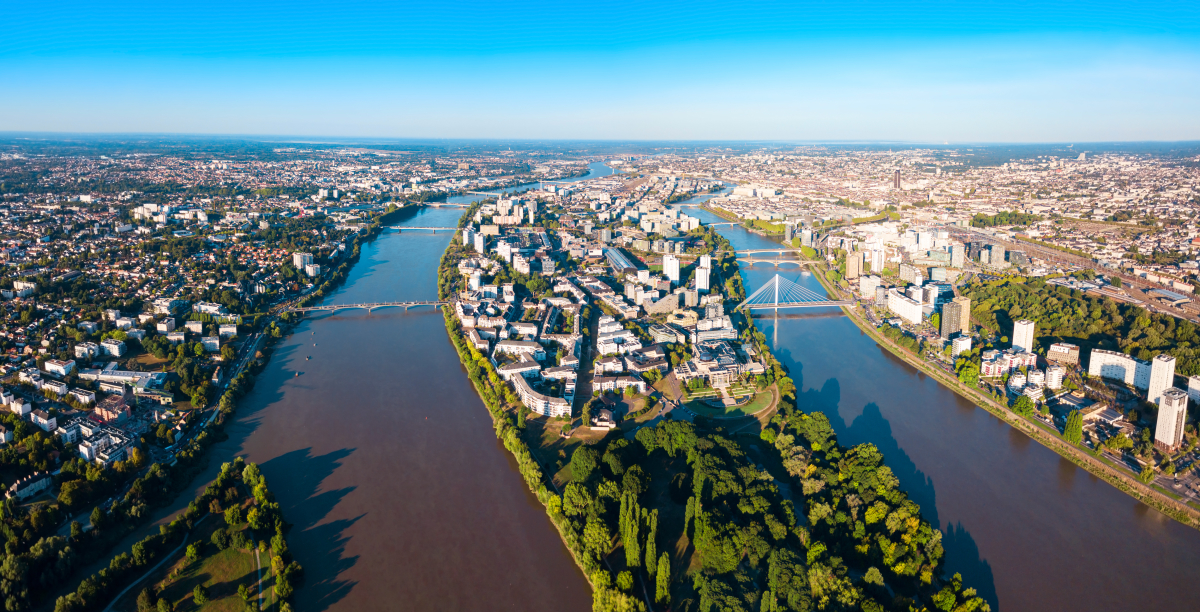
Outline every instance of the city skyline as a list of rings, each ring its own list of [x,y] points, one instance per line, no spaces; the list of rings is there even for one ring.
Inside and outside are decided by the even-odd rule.
[[[914,143],[1168,141],[1200,139],[1200,120],[1192,111],[1200,100],[1200,11],[1185,4],[1144,8],[1115,5],[1010,7],[927,5],[917,9],[877,4],[844,9],[821,6],[607,5],[602,11],[589,7],[484,5],[324,8],[262,5],[235,8],[217,3],[201,11],[175,7],[12,7],[10,34],[0,45],[0,76],[9,85],[0,97],[0,130],[27,132],[242,134],[423,138],[841,141]]]

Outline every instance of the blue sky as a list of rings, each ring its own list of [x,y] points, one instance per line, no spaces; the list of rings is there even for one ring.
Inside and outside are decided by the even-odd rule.
[[[1200,139],[1200,2],[1160,2],[1149,8],[1133,3],[809,3],[799,2],[709,3],[308,2],[104,3],[2,1],[5,28],[0,44],[0,127],[2,131],[145,132],[385,137],[801,140],[951,142],[1018,142]]]

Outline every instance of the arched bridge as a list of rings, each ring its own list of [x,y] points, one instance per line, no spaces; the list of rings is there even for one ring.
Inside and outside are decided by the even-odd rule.
[[[775,264],[777,267],[783,264],[793,264],[801,266],[812,265],[820,262],[807,260],[787,259],[757,258],[753,257],[749,257],[745,258],[738,258],[739,263],[755,264],[760,263]]]
[[[383,308],[396,307],[404,308],[407,311],[410,307],[425,306],[432,306],[439,307],[450,303],[446,301],[408,301],[406,302],[385,302],[325,305],[306,307],[296,307],[287,309],[288,312],[298,312],[302,313],[315,312],[332,312],[347,309],[365,309],[369,313],[375,309]]]

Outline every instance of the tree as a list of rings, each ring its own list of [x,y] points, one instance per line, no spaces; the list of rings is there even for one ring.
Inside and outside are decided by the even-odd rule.
[[[1080,444],[1082,441],[1082,418],[1078,410],[1072,410],[1069,414],[1066,420],[1066,424],[1064,430],[1064,439],[1073,444]]]
[[[166,599],[159,599],[157,602],[157,612],[174,612],[174,606]]]
[[[573,453],[571,461],[571,469],[573,481],[582,483],[586,482],[598,465],[600,457],[598,452],[593,448],[589,446],[581,446]]]
[[[1017,398],[1012,407],[1013,411],[1017,414],[1026,417],[1032,417],[1035,407],[1032,400],[1031,400],[1026,396],[1022,395]]]
[[[669,590],[670,582],[670,564],[668,552],[664,551],[660,556],[658,561],[656,575],[656,591],[655,602],[664,605],[670,602],[670,594]]]
[[[199,559],[200,555],[200,549],[198,543],[193,542],[187,546],[186,550],[185,555],[189,562],[194,562]]]
[[[630,591],[633,587],[633,575],[628,571],[622,571],[617,575],[616,584],[617,588],[626,592]]]
[[[93,529],[99,529],[103,528],[106,517],[105,512],[99,507],[95,507],[91,514],[90,521]]]
[[[198,584],[194,588],[192,592],[194,602],[197,606],[201,606],[209,602],[207,589],[202,585]]]
[[[142,589],[137,598],[137,608],[138,612],[154,612],[157,608],[157,594],[150,586]]]

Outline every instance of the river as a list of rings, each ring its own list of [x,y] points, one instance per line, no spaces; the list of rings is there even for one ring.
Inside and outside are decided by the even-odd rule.
[[[993,611],[1130,610],[1194,610],[1200,573],[1200,532],[1181,525],[1072,464],[941,385],[877,345],[837,309],[821,308],[786,311],[777,318],[755,319],[796,383],[800,408],[825,412],[843,444],[875,443],[927,520],[944,532],[947,570],[959,573],[991,603]],[[742,267],[747,293],[759,288],[777,272],[825,295],[818,281],[794,265],[757,264]],[[738,249],[775,247],[774,241],[736,226],[718,228]],[[708,222],[721,221],[717,216],[691,206],[686,212]]]
[[[299,610],[590,610],[590,590],[537,501],[529,494],[508,453],[495,440],[489,418],[456,358],[437,310],[384,310],[308,317],[282,342],[228,429],[230,439],[213,447],[211,465],[195,484],[203,488],[222,463],[238,455],[260,464],[291,523],[289,542],[307,577],[294,606]],[[875,344],[836,309],[815,309],[757,322],[796,381],[801,408],[826,412],[844,444],[875,443],[925,516],[946,534],[947,565],[1000,611],[1191,609],[1200,572],[1200,532],[1185,528],[1088,474],[946,389]],[[345,284],[324,303],[436,299],[436,267],[450,233],[388,232],[364,247]],[[455,226],[461,209],[416,208],[395,225]],[[735,226],[721,229],[737,248],[763,248],[774,242]],[[760,287],[777,269],[761,263],[743,270],[748,291]],[[816,291],[824,292],[815,279],[789,264],[779,271]],[[691,206],[687,211],[711,223],[719,218]]]
[[[570,183],[613,175],[615,170],[600,161],[588,163],[588,172],[584,175],[562,179],[557,179],[546,182],[557,183]],[[533,182],[518,185],[489,192],[499,195],[520,191],[525,191],[536,187],[541,183]],[[447,197],[447,203],[468,204],[487,196],[471,195],[461,195]]]

